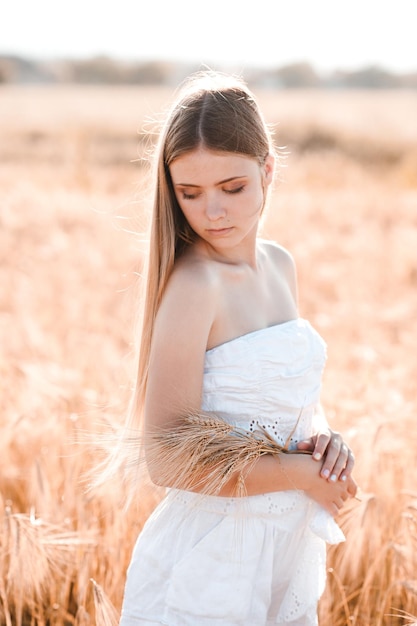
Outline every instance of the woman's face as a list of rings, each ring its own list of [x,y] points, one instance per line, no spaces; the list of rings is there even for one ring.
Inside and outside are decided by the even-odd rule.
[[[212,151],[204,148],[199,148],[176,159],[170,164],[170,171],[176,197],[182,211],[189,224],[199,237],[215,247],[228,247],[238,244],[251,234],[255,236],[264,203],[266,188],[271,183],[273,172],[273,157],[269,155],[262,166],[255,159],[238,154]]]

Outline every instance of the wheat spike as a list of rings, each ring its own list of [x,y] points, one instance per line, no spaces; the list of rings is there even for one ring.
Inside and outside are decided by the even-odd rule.
[[[237,481],[237,496],[245,495],[243,476],[260,457],[267,454],[276,455],[290,452],[287,448],[278,444],[267,432],[261,429],[251,432],[229,424],[219,417],[202,413],[185,415],[177,426],[168,430],[160,429],[148,435],[146,441],[147,457],[160,482],[175,488],[197,490],[207,494],[216,495],[234,474],[239,477]]]
[[[93,586],[94,603],[95,607],[96,626],[117,626],[119,622],[119,617],[117,612],[110,600],[101,587],[94,579],[90,579]]]

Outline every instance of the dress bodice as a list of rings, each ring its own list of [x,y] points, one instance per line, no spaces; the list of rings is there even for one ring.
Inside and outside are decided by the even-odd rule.
[[[205,412],[213,412],[230,423],[251,431],[262,427],[282,445],[287,443],[291,449],[297,442],[312,435],[318,418],[316,408],[319,402],[322,374],[326,359],[326,343],[308,322],[301,318],[292,320],[243,335],[211,349],[206,352],[203,385],[202,408]]]

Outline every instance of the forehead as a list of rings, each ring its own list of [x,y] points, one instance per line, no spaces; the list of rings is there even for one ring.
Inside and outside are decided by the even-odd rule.
[[[227,178],[249,176],[259,170],[259,164],[254,158],[239,154],[213,151],[203,148],[189,152],[174,160],[169,167],[174,184],[193,184],[201,186],[212,184]]]

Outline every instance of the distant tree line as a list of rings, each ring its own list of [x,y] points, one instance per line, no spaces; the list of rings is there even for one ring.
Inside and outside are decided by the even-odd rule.
[[[181,64],[167,61],[133,62],[123,62],[104,56],[75,60],[60,60],[38,61],[11,55],[0,55],[0,83],[28,84],[56,84],[63,83],[119,85],[170,85],[175,84],[193,71],[200,69],[198,65]],[[243,76],[254,86],[276,88],[312,88],[417,89],[417,71],[403,74],[393,73],[379,66],[370,66],[351,71],[336,70],[327,75],[320,75],[309,62],[299,62],[271,69],[257,68],[247,69]]]

